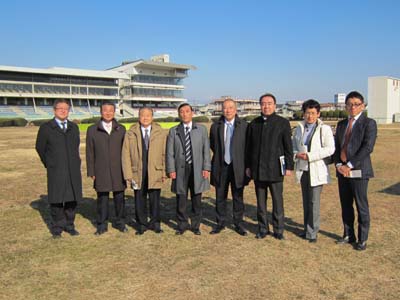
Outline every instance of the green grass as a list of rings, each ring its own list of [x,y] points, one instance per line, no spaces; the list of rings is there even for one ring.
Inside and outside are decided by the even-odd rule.
[[[159,122],[160,126],[165,129],[169,129],[174,126],[178,124],[180,122]],[[92,125],[93,124],[78,124],[79,130],[84,132],[85,131],[86,131],[88,127]],[[123,127],[124,125],[126,129],[129,129],[134,123],[122,123]]]

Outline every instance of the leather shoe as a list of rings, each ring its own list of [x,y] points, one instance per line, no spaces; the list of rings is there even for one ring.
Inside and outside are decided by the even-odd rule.
[[[306,233],[304,232],[300,234],[299,233],[299,237],[303,239],[306,239]]]
[[[243,228],[239,226],[235,226],[235,230],[238,234],[242,236],[246,236],[248,235],[247,231],[243,229]]]
[[[313,238],[308,240],[310,244],[311,243],[316,243],[317,242],[317,238]]]
[[[158,228],[153,231],[157,234],[160,234],[164,232],[161,228]]]
[[[352,238],[348,236],[346,236],[336,241],[336,244],[351,244],[355,242],[355,238]]]
[[[140,229],[136,231],[135,235],[143,235],[145,231],[146,230]]]
[[[267,235],[269,233],[265,232],[258,232],[255,237],[257,239],[264,239]]]
[[[221,231],[225,229],[225,226],[218,226],[214,228],[210,233],[211,235],[215,234],[219,234]]]
[[[128,228],[124,226],[123,228],[119,228],[118,230],[123,233],[124,233],[128,232]]]
[[[363,251],[366,250],[367,246],[366,242],[365,241],[363,242],[359,242],[356,244],[356,248],[355,249],[359,251]]]
[[[183,235],[185,231],[186,230],[179,230],[179,229],[175,231],[175,234],[178,235]]]
[[[273,235],[275,239],[282,240],[284,240],[285,239],[282,233],[274,233]]]
[[[198,229],[194,229],[193,232],[195,235],[201,235],[201,231]]]
[[[73,230],[64,230],[72,236],[78,236],[80,233],[75,229],[71,229]]]
[[[59,234],[52,234],[52,238],[55,239],[60,239],[61,237],[61,233],[57,233]]]
[[[93,233],[97,236],[99,236],[105,233],[106,231],[107,230],[97,229],[95,233]]]

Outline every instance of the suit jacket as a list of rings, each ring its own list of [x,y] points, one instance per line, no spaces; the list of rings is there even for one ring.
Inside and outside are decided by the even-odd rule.
[[[80,139],[78,126],[75,123],[68,121],[67,126],[67,131],[64,133],[55,120],[54,118],[40,126],[37,137],[36,144],[36,150],[43,164],[47,171],[47,176],[48,198],[49,203],[63,203],[65,189],[72,187],[75,199],[67,199],[78,201],[82,200],[81,162],[79,151]]]
[[[370,154],[372,153],[377,136],[377,126],[375,120],[368,118],[362,113],[353,126],[351,135],[347,149],[347,159],[353,165],[354,169],[361,170],[361,174],[363,179],[374,177]],[[348,163],[341,161],[340,156],[341,150],[344,143],[346,129],[348,122],[348,117],[346,119],[339,121],[337,125],[335,137],[335,145],[336,149],[334,155],[334,160],[335,164],[340,163]],[[337,171],[337,176],[341,175]]]
[[[211,170],[210,148],[208,136],[206,127],[202,125],[193,122],[190,134],[192,149],[193,168],[194,176],[194,193],[196,194],[204,192],[210,188],[209,180],[203,178],[202,173],[203,170]],[[171,191],[177,194],[186,194],[186,187],[184,186],[185,170],[185,149],[184,145],[185,139],[184,127],[182,123],[170,129],[167,141],[166,162],[166,173],[176,172],[176,179],[172,180]]]
[[[125,179],[133,179],[140,189],[142,187],[143,165],[143,141],[140,124],[138,123],[131,126],[131,128],[127,131],[123,146],[122,155],[123,174]],[[151,127],[150,138],[149,143],[147,165],[148,185],[148,189],[161,189],[163,184],[163,178],[165,175],[165,159],[166,137],[166,133],[159,124],[152,122]]]
[[[245,156],[246,144],[247,122],[236,116],[234,123],[234,129],[231,144],[231,151],[235,182],[237,188],[240,188],[248,184],[248,179],[245,173]],[[225,119],[222,115],[221,118],[216,122],[212,124],[210,131],[210,147],[213,152],[211,174],[211,184],[219,187],[222,167],[224,163],[225,145],[224,141],[225,131]]]
[[[125,190],[125,181],[122,174],[121,152],[125,134],[125,127],[121,125],[115,120],[112,121],[112,131],[109,135],[103,127],[101,120],[88,128],[86,138],[86,154],[87,176],[95,176],[94,187],[97,192],[121,191]]]
[[[252,177],[255,181],[270,181],[274,182],[283,181],[283,176],[281,173],[280,156],[284,156],[287,170],[294,170],[293,154],[291,136],[291,128],[288,120],[273,113],[264,120],[263,116],[258,117],[249,124],[246,144],[246,167],[250,168]]]

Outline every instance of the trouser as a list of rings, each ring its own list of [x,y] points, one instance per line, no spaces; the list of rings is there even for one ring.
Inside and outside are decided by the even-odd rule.
[[[234,225],[239,227],[242,226],[243,220],[244,211],[243,192],[243,187],[237,188],[235,181],[234,174],[233,165],[232,163],[228,165],[224,162],[223,166],[222,166],[219,185],[215,187],[216,189],[216,214],[217,224],[220,226],[225,226],[227,215],[227,196],[230,183],[231,187],[231,191],[233,203],[233,221]]]
[[[186,192],[185,194],[176,194],[177,204],[177,209],[176,211],[177,215],[177,219],[178,229],[182,231],[187,229],[189,227],[187,209],[188,193],[190,189],[190,192],[192,205],[192,209],[191,226],[193,230],[198,230],[200,226],[201,218],[201,199],[202,195],[201,193],[195,194],[194,191],[194,181],[193,164],[185,164],[185,177],[183,182]]]
[[[107,231],[108,227],[107,221],[109,217],[109,192],[97,192],[97,229],[101,231]],[[125,222],[124,217],[125,209],[124,191],[114,191],[113,194],[113,199],[115,211],[114,227],[118,229],[123,229],[125,226]]]
[[[310,184],[310,173],[304,170],[301,179],[301,184],[303,204],[304,230],[307,239],[313,239],[317,238],[317,234],[319,230],[320,224],[320,196],[323,186],[321,185],[313,187]]]
[[[50,203],[50,212],[52,220],[51,229],[50,229],[52,234],[61,234],[63,230],[70,231],[75,229],[74,222],[75,219],[77,202],[75,201],[69,201],[71,202],[57,203]]]
[[[355,215],[353,205],[354,201],[355,202],[358,215],[358,242],[364,242],[368,240],[368,236],[370,225],[370,218],[367,194],[369,179],[346,178],[341,175],[338,176],[339,193],[342,211],[342,219],[344,227],[344,236],[348,236],[355,239],[354,226]]]
[[[135,210],[136,220],[138,224],[140,230],[145,230],[148,228],[154,230],[160,230],[160,197],[161,189],[148,189],[148,178],[145,179],[140,190],[134,190],[135,202]],[[147,222],[147,195],[149,199],[149,204],[150,220],[151,221]]]
[[[257,217],[259,228],[259,232],[265,233],[269,231],[269,227],[267,215],[267,192],[269,188],[271,194],[273,207],[272,212],[272,222],[274,233],[282,234],[284,229],[284,221],[283,192],[283,182],[256,181],[255,182],[255,186],[257,202]]]

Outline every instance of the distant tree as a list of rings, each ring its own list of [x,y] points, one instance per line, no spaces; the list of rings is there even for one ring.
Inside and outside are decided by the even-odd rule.
[[[296,111],[295,113],[294,111],[293,118],[296,120],[300,120],[303,118],[303,114],[302,111]]]
[[[330,120],[331,119],[334,117],[334,111],[331,110],[331,111],[326,112],[328,113],[327,116]]]
[[[333,117],[336,119],[338,119],[340,115],[340,111],[339,110],[335,110],[334,112],[333,110]]]
[[[347,111],[343,110],[341,112],[340,110],[339,118],[344,119],[342,118],[347,118],[348,114]]]
[[[320,114],[320,118],[324,120],[327,119],[327,111],[321,111]]]

